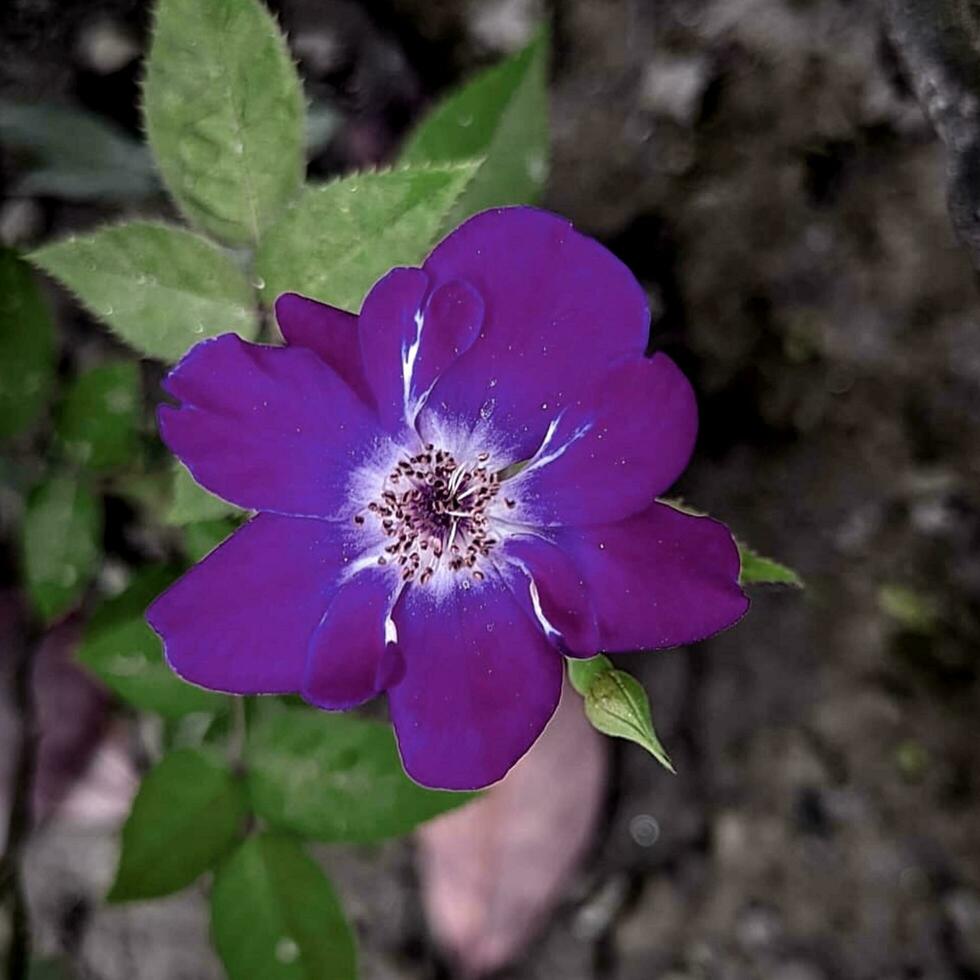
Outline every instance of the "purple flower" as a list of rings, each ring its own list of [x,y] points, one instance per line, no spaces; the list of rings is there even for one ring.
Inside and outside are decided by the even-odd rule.
[[[159,409],[161,436],[203,486],[257,515],[153,603],[147,614],[176,673],[197,685],[238,694],[297,692],[320,709],[349,709],[385,691],[406,771],[423,785],[456,789],[480,788],[502,777],[536,739],[556,708],[563,678],[563,656],[592,657],[596,652],[669,647],[700,640],[736,622],[749,604],[738,585],[739,554],[725,526],[654,501],[685,469],[696,437],[696,404],[690,384],[667,356],[644,357],[650,319],[644,293],[623,264],[558,216],[527,208],[505,208],[472,217],[435,248],[422,268],[394,268],[373,287],[358,317],[291,293],[279,297],[275,310],[287,347],[260,346],[228,334],[195,346],[168,376],[164,387],[181,405]]]

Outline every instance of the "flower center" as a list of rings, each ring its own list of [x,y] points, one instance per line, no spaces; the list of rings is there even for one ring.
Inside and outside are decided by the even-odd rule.
[[[498,539],[492,530],[489,509],[500,488],[500,475],[487,469],[490,453],[480,452],[472,463],[461,465],[450,451],[427,444],[421,453],[401,459],[385,477],[379,497],[368,504],[366,510],[376,518],[389,541],[376,561],[382,565],[393,563],[401,567],[401,579],[426,584],[439,569],[446,568],[453,572],[466,572],[479,582],[486,576],[478,566],[480,558],[489,556]],[[354,517],[355,524],[363,524],[366,518],[363,512]]]

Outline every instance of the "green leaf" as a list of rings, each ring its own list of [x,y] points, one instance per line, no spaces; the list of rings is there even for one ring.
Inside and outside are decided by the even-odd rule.
[[[940,604],[935,597],[928,594],[897,583],[886,583],[879,588],[878,603],[880,610],[905,629],[911,632],[926,635],[935,633],[939,622],[941,610]]]
[[[74,461],[95,470],[105,470],[131,463],[137,450],[137,429],[140,417],[140,378],[138,366],[135,362],[117,362],[98,366],[77,377],[68,391],[59,413],[57,433],[67,455]]]
[[[184,551],[191,562],[199,562],[233,533],[238,525],[236,521],[228,518],[193,523],[184,526]]]
[[[47,402],[52,385],[55,366],[55,339],[53,321],[36,285],[30,268],[10,249],[0,248],[0,438],[8,438],[25,430],[35,421]]]
[[[124,201],[145,198],[157,192],[160,188],[148,149],[106,119],[80,108],[49,103],[15,103],[0,99],[0,141],[12,148],[25,151],[32,157],[33,167],[12,188],[19,195],[45,195],[73,201]]]
[[[161,642],[145,622],[144,615],[147,605],[177,577],[173,569],[162,566],[150,566],[140,571],[122,594],[102,604],[89,622],[77,659],[94,673],[120,698],[137,708],[154,712],[171,719],[198,712],[215,713],[225,709],[228,701],[222,696],[187,683],[174,674],[164,660]]]
[[[280,31],[265,6],[256,0],[160,0],[147,66],[144,112],[149,141],[168,189],[187,218],[220,239],[235,244],[256,243],[264,229],[300,189],[304,175],[304,107],[299,79]]]
[[[370,286],[395,265],[419,265],[434,243],[446,213],[470,181],[477,164],[466,163],[357,174],[316,187],[308,187],[264,237],[255,264],[268,302],[283,292],[292,291],[356,312]]]
[[[188,470],[179,462],[175,464],[172,491],[172,501],[166,515],[166,520],[168,524],[182,525],[219,519],[235,513],[240,513],[239,509],[217,497],[196,483]]]
[[[797,573],[790,568],[771,559],[762,556],[743,543],[737,542],[741,559],[740,583],[744,585],[749,584],[785,584],[800,588],[804,588],[804,583]]]
[[[211,933],[230,980],[357,980],[355,944],[337,896],[327,878],[296,841],[280,835],[264,834],[248,839],[217,872],[211,894]]]
[[[429,818],[465,803],[472,795],[426,790],[413,782],[404,774],[390,726],[355,716],[324,713],[301,707],[288,707],[265,716],[252,727],[248,749],[249,783],[255,811],[275,827],[318,840],[365,842],[403,834]]]
[[[408,164],[439,163],[478,158],[483,161],[469,186],[456,203],[445,223],[451,228],[470,215],[487,208],[518,203],[533,203],[538,199],[547,177],[549,144],[547,74],[549,35],[543,31],[522,51],[480,74],[437,106],[410,137],[401,159]]]
[[[222,251],[203,238],[176,227],[145,222],[134,222],[103,228],[86,236],[73,236],[35,251],[28,257],[73,292],[91,312],[140,353],[166,360],[176,360],[195,342],[230,331],[252,338],[259,329],[252,291],[243,274]]]
[[[589,659],[567,658],[567,670],[570,683],[576,692],[584,697],[595,678],[606,672],[614,669],[610,660],[602,654]]]
[[[39,486],[30,494],[22,530],[22,550],[25,576],[28,592],[40,615],[47,621],[53,620],[73,607],[79,600],[94,576],[100,560],[102,524],[102,514],[99,502],[87,488],[68,475],[56,475]]]
[[[646,749],[667,769],[674,773],[673,767],[653,728],[649,703],[645,690],[636,679],[624,671],[613,669],[601,673],[592,680],[585,696],[585,714],[596,729],[604,734],[633,741]]]
[[[191,883],[230,852],[239,837],[247,810],[244,788],[228,768],[212,754],[190,748],[172,752],[144,777],[122,832],[122,846],[116,878],[108,896],[108,901],[125,901],[152,898],[178,891]]]

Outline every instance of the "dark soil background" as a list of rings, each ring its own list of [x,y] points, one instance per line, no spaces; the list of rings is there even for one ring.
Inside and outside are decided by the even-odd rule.
[[[969,254],[956,240],[946,206],[946,153],[915,97],[924,84],[893,44],[881,9],[855,0],[562,0],[554,11],[553,172],[545,203],[617,251],[650,291],[655,316],[652,344],[676,357],[699,389],[702,417],[699,452],[678,490],[760,549],[795,566],[809,583],[806,594],[757,590],[751,615],[737,629],[694,649],[636,658],[628,663],[650,690],[658,728],[680,772],[673,778],[632,747],[618,746],[602,835],[537,944],[504,975],[515,980],[970,980],[980,977],[980,689],[980,306]],[[340,112],[340,126],[311,164],[317,177],[389,157],[408,126],[441,90],[524,42],[543,12],[533,0],[275,0],[311,96]],[[122,909],[97,904],[112,869],[116,844],[102,829],[54,820],[37,836],[29,852],[28,883],[42,949],[67,954],[80,976],[101,980],[193,980],[221,976],[207,943],[205,901],[198,892]],[[133,0],[7,0],[0,14],[0,95],[78,103],[138,132],[137,88],[148,13]],[[437,980],[451,975],[426,936],[408,843],[327,856],[362,938],[364,980]],[[0,211],[0,233],[22,247],[111,216],[110,209],[10,197]],[[69,346],[102,335],[62,298],[60,322]]]

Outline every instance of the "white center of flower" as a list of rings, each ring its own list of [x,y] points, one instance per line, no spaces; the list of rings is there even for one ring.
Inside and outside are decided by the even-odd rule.
[[[486,573],[479,567],[481,558],[487,558],[499,541],[499,535],[494,531],[490,511],[501,490],[500,474],[489,467],[490,453],[481,452],[469,463],[460,463],[453,454],[430,443],[414,455],[405,454],[385,476],[379,495],[354,517],[355,524],[362,525],[374,519],[387,540],[376,559],[378,565],[398,565],[403,582],[417,581],[424,586],[443,568],[482,581]],[[515,501],[503,497],[503,505],[509,509],[515,508]]]

